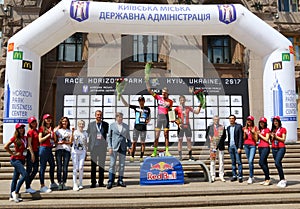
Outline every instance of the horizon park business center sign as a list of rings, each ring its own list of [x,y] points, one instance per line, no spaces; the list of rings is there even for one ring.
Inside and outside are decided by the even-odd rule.
[[[263,58],[264,71],[263,80],[264,116],[269,120],[275,115],[279,115],[288,131],[287,142],[295,142],[297,138],[297,116],[294,65],[294,52],[291,42],[281,34],[249,11],[241,5],[167,5],[145,4],[126,4],[102,2],[74,1],[61,1],[57,5],[13,36],[8,42],[5,77],[5,87],[3,131],[4,142],[8,141],[14,130],[14,125],[19,122],[26,122],[29,116],[39,116],[39,98],[41,57],[75,32],[96,33],[140,34],[179,35],[210,35],[228,34],[256,54]]]

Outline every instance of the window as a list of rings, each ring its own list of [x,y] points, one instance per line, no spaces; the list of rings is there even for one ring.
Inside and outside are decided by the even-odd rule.
[[[133,60],[131,61],[138,62],[149,62],[147,61],[157,62],[158,60],[158,36],[154,35],[155,36],[139,35],[134,35],[133,38]]]
[[[295,60],[298,60],[299,62],[300,58],[300,36],[295,36],[291,37],[286,37],[292,42],[294,49],[294,56]]]
[[[290,12],[298,12],[298,0],[278,0],[278,9],[279,11]]]
[[[215,64],[218,63],[231,63],[230,48],[230,37],[228,36],[208,36],[207,39],[207,44],[208,52],[207,57],[208,55],[208,61]]]
[[[82,34],[80,33],[76,33],[74,34],[63,42],[58,46],[58,61],[70,61],[68,62],[82,61],[82,45],[83,41]]]

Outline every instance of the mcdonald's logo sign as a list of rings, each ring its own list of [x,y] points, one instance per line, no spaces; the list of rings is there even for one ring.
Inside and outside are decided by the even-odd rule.
[[[290,61],[290,54],[288,53],[282,53],[282,61]]]
[[[23,58],[23,52],[21,51],[14,51],[13,54],[13,59],[16,60],[22,60]]]
[[[23,60],[22,63],[22,67],[23,69],[32,70],[32,62],[30,61]]]
[[[8,47],[7,51],[8,49],[8,52],[14,51],[14,43],[9,43]]]
[[[277,70],[282,69],[282,62],[274,62],[273,65],[273,70]]]

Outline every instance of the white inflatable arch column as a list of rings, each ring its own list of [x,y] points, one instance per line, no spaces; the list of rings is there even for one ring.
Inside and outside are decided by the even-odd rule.
[[[295,84],[294,59],[294,54],[289,52],[293,50],[292,47],[290,50],[280,49],[275,50],[274,52],[265,58],[265,63],[263,80],[264,96],[264,112],[265,116],[270,120],[275,116],[280,116],[283,126],[287,128],[288,133],[286,143],[295,143],[297,140],[297,109]]]
[[[15,124],[19,122],[26,123],[29,116],[38,116],[40,70],[40,60],[42,56],[75,32],[98,33],[137,34],[182,35],[230,35],[248,48],[265,59],[264,73],[264,109],[265,115],[269,120],[275,115],[280,115],[283,121],[283,125],[288,128],[287,142],[295,142],[297,138],[296,98],[293,53],[292,45],[288,39],[272,28],[241,5],[186,5],[122,4],[102,2],[75,1],[63,0],[49,11],[16,34],[9,40],[7,53],[5,83],[4,128],[4,142],[8,141],[13,134]]]

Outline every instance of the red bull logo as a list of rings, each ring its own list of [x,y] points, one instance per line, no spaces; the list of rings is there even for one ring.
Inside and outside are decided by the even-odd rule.
[[[151,163],[150,170],[159,170],[161,172],[167,170],[174,170],[173,166],[173,162],[172,164],[169,164],[164,162],[161,162],[157,163],[153,165]]]
[[[168,172],[160,172],[157,174],[151,173],[153,172],[148,172],[147,175],[147,180],[173,180],[177,179],[177,172],[175,171],[171,171],[173,172],[169,174]]]
[[[172,173],[165,172],[168,170],[174,170],[173,166],[173,162],[172,164],[169,164],[164,162],[160,162],[155,164],[150,164],[150,171],[152,170],[156,170],[160,172],[157,174],[151,172],[147,172],[147,180],[168,180],[177,179],[177,173],[176,171],[172,171]]]

